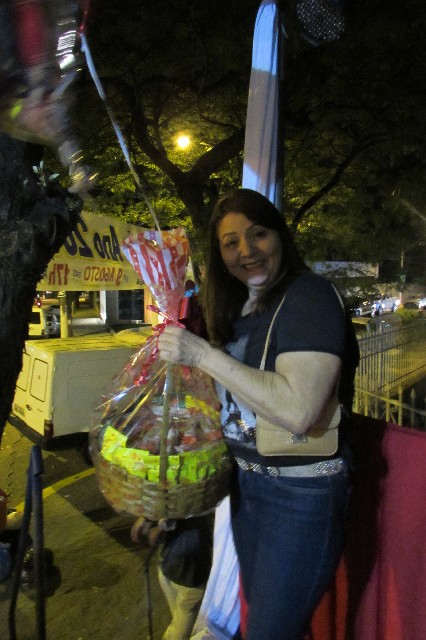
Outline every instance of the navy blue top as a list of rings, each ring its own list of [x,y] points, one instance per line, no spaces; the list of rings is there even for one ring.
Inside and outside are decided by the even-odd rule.
[[[282,353],[300,351],[314,351],[333,354],[342,359],[342,369],[339,390],[339,399],[349,415],[352,409],[355,371],[359,361],[359,349],[350,316],[344,310],[334,288],[328,280],[311,272],[306,272],[296,278],[288,288],[284,302],[275,320],[265,365],[265,370],[274,371],[277,356]],[[221,416],[224,433],[233,452],[251,462],[275,466],[310,464],[325,458],[299,457],[261,457],[255,446],[255,414],[237,398],[218,384],[218,391],[222,406]],[[254,312],[240,318],[235,322],[233,340],[225,347],[228,353],[239,360],[255,368],[259,369],[270,323],[281,298],[270,308],[262,312]],[[342,433],[347,426],[345,420],[340,429]],[[341,446],[339,450],[335,457],[341,455]]]

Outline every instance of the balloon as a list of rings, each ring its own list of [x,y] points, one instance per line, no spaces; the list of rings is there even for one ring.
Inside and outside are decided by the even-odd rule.
[[[2,86],[2,95],[0,105],[0,129],[14,138],[49,146],[55,149],[61,163],[68,169],[72,184],[69,191],[76,192],[87,190],[93,184],[96,176],[84,163],[83,154],[69,114],[72,96],[69,88],[80,70],[80,60],[76,47],[78,38],[77,5],[73,0],[25,0],[11,0],[0,4],[0,78]]]

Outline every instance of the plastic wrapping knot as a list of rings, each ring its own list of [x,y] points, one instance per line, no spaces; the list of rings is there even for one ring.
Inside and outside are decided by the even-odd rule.
[[[152,327],[153,335],[148,339],[146,344],[150,341],[154,343],[154,345],[151,352],[143,362],[141,370],[135,378],[134,383],[138,385],[145,385],[148,381],[154,364],[157,360],[159,351],[158,346],[158,339],[167,326],[175,326],[184,328],[184,325],[180,322],[164,316],[164,321]],[[158,314],[162,314],[157,306],[153,305],[148,305],[147,308]]]

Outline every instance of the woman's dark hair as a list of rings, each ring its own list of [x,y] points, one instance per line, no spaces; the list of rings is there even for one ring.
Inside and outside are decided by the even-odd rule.
[[[218,224],[230,212],[243,214],[252,222],[277,232],[282,246],[282,258],[278,278],[267,291],[263,292],[257,302],[258,309],[266,308],[281,293],[286,289],[291,281],[302,272],[309,270],[298,252],[283,215],[267,198],[255,191],[248,189],[235,189],[222,196],[218,201],[211,216],[209,228],[209,251],[203,295],[206,320],[210,338],[213,344],[223,346],[232,337],[232,323],[239,314],[248,295],[247,287],[236,278],[229,273],[222,259],[218,234]]]

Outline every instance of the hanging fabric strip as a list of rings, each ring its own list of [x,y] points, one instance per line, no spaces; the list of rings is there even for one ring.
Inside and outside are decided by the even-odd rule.
[[[283,120],[284,41],[285,35],[283,17],[275,0],[263,0],[257,14],[253,39],[252,61],[246,121],[242,186],[257,191],[269,199],[278,209],[282,211],[284,149]]]

